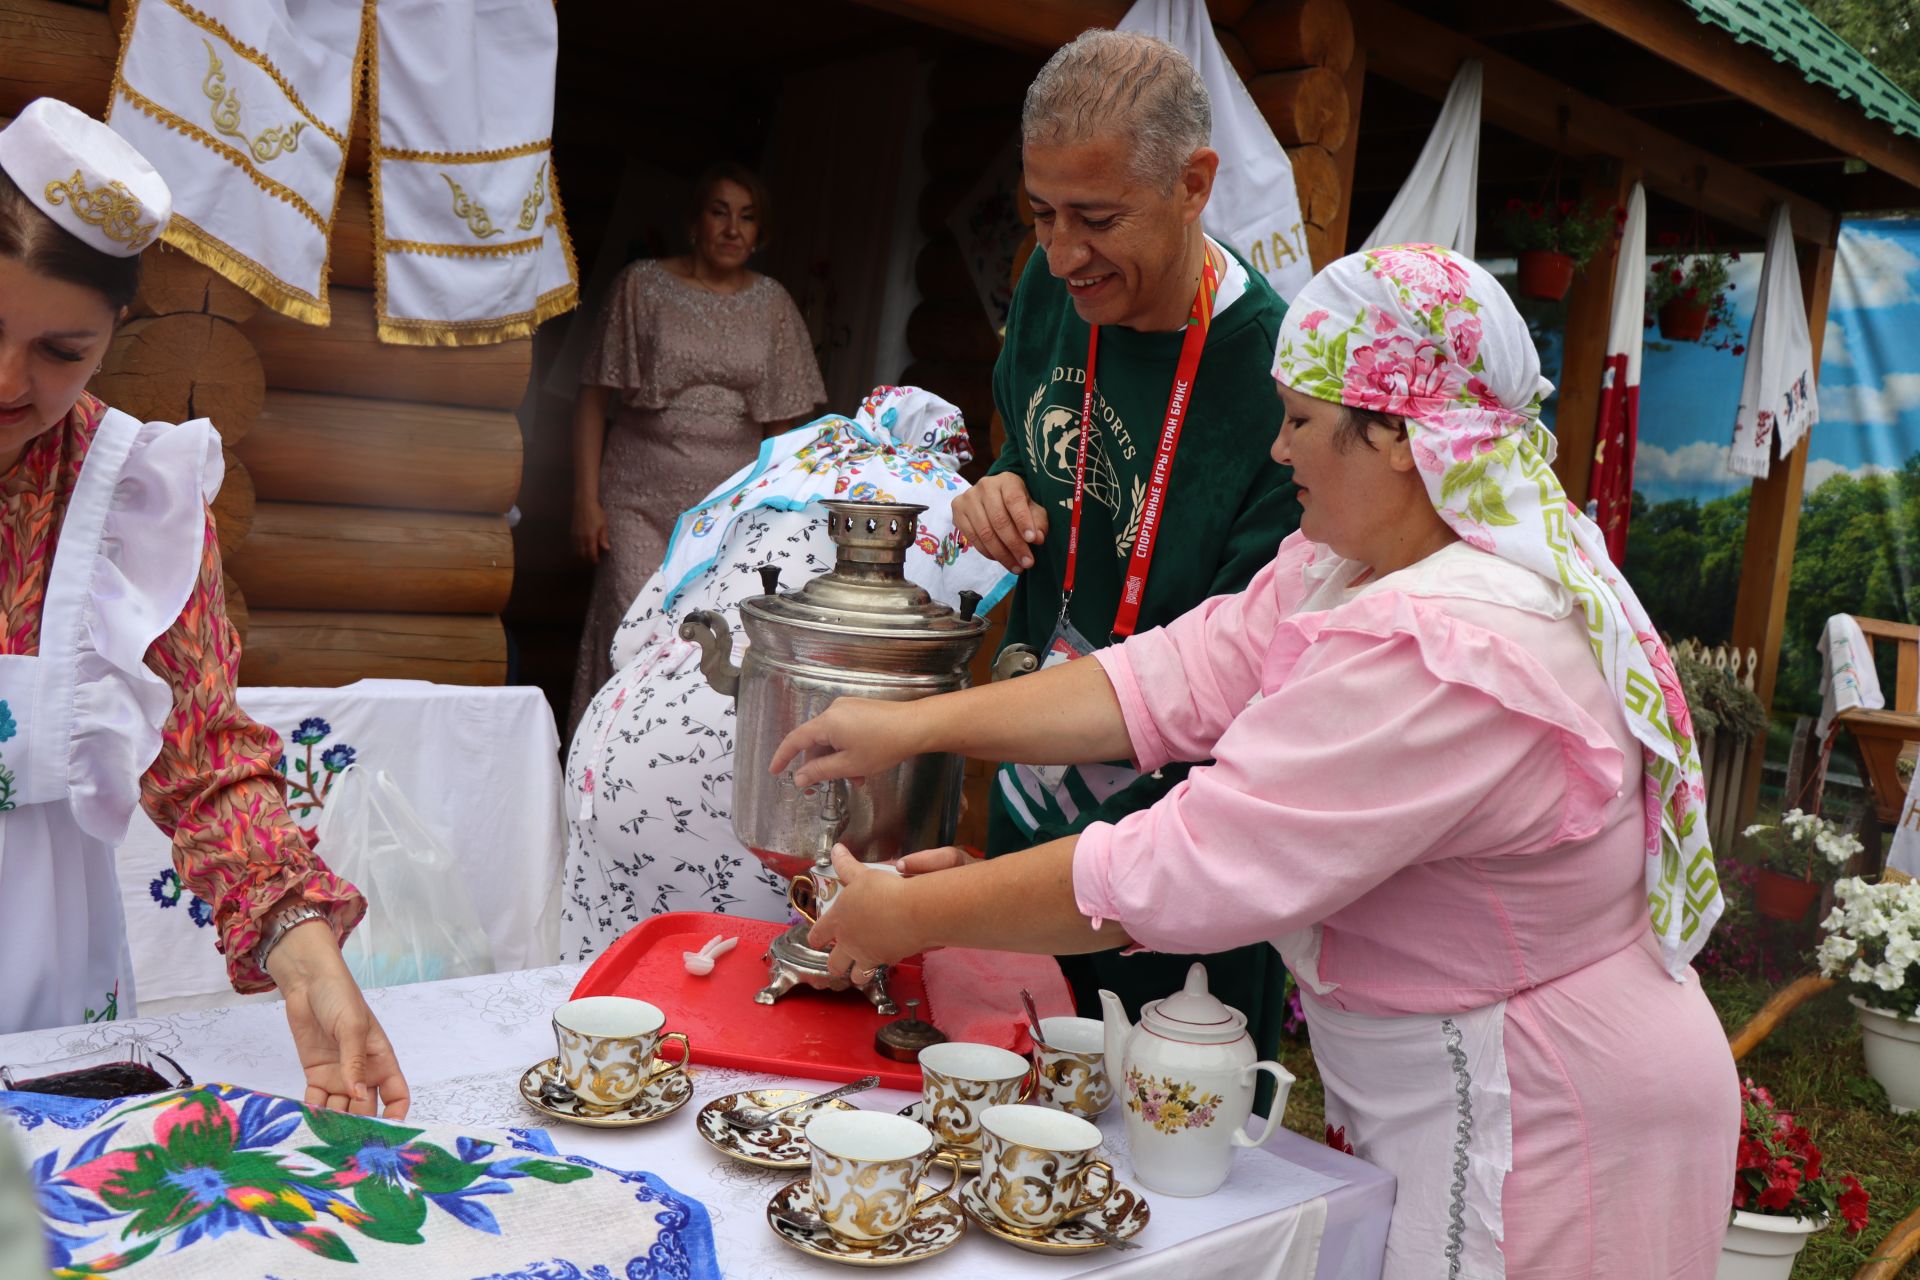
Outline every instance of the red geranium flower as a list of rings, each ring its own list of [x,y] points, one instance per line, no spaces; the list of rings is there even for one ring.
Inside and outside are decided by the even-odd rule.
[[[1849,1232],[1856,1235],[1866,1228],[1868,1217],[1869,1196],[1856,1177],[1849,1174],[1842,1177],[1842,1191],[1838,1198],[1838,1210],[1847,1225]]]

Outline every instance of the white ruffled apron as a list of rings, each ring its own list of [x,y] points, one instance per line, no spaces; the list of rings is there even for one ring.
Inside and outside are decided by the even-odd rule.
[[[148,466],[181,470],[199,461],[196,475],[128,475],[128,459],[146,427],[126,414],[108,409],[94,436],[64,515],[42,607],[39,654],[0,656],[0,876],[0,1033],[128,1017],[136,1009],[132,970],[114,856],[138,798],[140,777],[157,756],[172,697],[164,682],[149,672],[125,670],[172,621],[156,621],[169,602],[176,617],[198,568],[205,512],[197,503],[209,472],[218,486],[218,452],[204,423],[164,426],[165,431],[192,433],[157,451]],[[110,516],[157,508],[170,518],[109,533]],[[200,523],[188,549],[180,509],[190,482]],[[99,615],[125,602],[132,622],[101,623]],[[142,590],[141,576],[165,582],[159,593]],[[132,535],[150,543],[129,553],[123,542]]]
[[[1457,1013],[1384,1016],[1344,1011],[1326,999],[1337,987],[1318,980],[1322,927],[1316,924],[1275,941],[1300,988],[1315,1064],[1323,1082],[1327,1125],[1340,1131],[1358,1156],[1395,1175],[1398,1185],[1382,1280],[1504,1280],[1502,1197],[1504,1177],[1512,1168],[1511,1092],[1504,1049],[1505,1001]],[[1503,600],[1472,580],[1458,581],[1459,558],[1449,555],[1403,572],[1402,586],[1414,578],[1426,592],[1553,609],[1559,601]],[[1333,609],[1353,597],[1357,563],[1330,557],[1303,570],[1310,585],[1296,613]]]

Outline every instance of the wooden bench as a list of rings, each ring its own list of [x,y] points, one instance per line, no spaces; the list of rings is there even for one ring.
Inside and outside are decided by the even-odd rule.
[[[1899,819],[1908,787],[1898,774],[1897,761],[1910,743],[1920,744],[1920,648],[1920,626],[1857,616],[1853,617],[1875,651],[1884,642],[1896,646],[1896,682],[1887,710],[1850,709],[1837,714],[1835,723],[1846,728],[1856,741],[1869,781],[1875,816],[1884,827],[1891,828]]]

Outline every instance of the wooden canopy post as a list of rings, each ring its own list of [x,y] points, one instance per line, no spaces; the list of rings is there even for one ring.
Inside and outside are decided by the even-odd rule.
[[[1571,503],[1584,509],[1589,495],[1606,350],[1614,303],[1614,275],[1620,247],[1618,238],[1611,238],[1575,277],[1569,295],[1554,430],[1560,446],[1553,466]],[[1601,160],[1590,164],[1581,187],[1582,198],[1590,203],[1615,207],[1624,206],[1638,177],[1637,165]]]
[[[1763,706],[1771,707],[1784,635],[1784,623],[1811,436],[1810,430],[1788,457],[1773,464],[1767,477],[1752,482],[1742,568],[1731,638],[1736,650],[1755,649],[1760,657],[1753,684]],[[1826,243],[1801,250],[1799,266],[1808,319],[1814,375],[1817,385],[1835,258],[1838,231],[1837,226]],[[1766,752],[1763,744],[1748,753],[1735,826],[1747,825],[1756,807]]]

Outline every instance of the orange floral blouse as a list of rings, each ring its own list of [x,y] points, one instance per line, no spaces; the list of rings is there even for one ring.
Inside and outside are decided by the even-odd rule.
[[[159,754],[141,782],[142,807],[173,842],[173,862],[183,886],[212,905],[216,938],[235,990],[245,993],[272,989],[272,979],[254,959],[265,915],[294,894],[325,912],[337,938],[343,939],[364,915],[367,903],[355,887],[332,873],[309,847],[287,810],[283,781],[274,768],[283,751],[278,735],[243,714],[234,695],[240,647],[226,612],[219,549],[209,512],[199,578],[178,620],[147,650],[147,666],[170,684],[174,701]],[[87,393],[59,426],[34,439],[0,484],[0,654],[37,654],[41,613],[62,518],[106,404]]]

